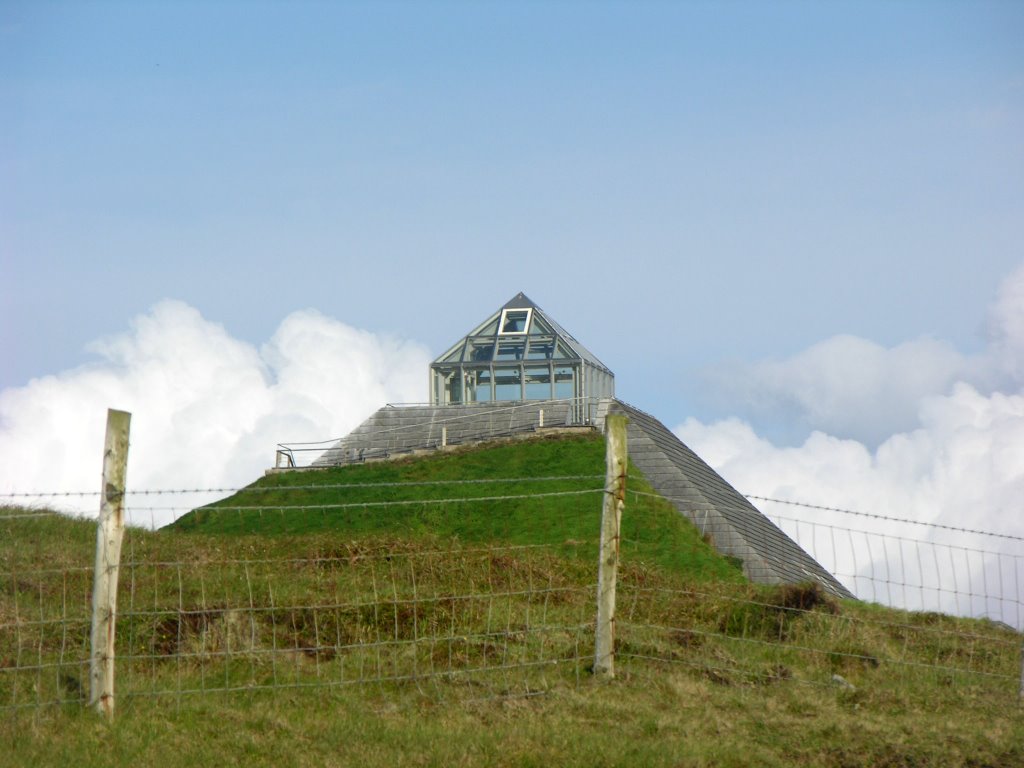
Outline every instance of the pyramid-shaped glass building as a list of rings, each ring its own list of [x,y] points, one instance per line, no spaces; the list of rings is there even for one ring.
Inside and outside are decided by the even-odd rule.
[[[279,445],[278,466],[296,467],[295,452],[308,451],[319,454],[312,466],[345,465],[412,454],[559,430],[603,430],[607,416],[616,413],[628,416],[629,460],[653,488],[698,528],[719,551],[742,562],[745,575],[755,583],[771,584],[816,581],[834,596],[853,597],[847,589],[656,418],[614,397],[614,375],[599,359],[521,292],[430,363],[430,404],[389,404],[381,407],[347,436],[327,443]]]
[[[519,293],[436,359],[430,366],[430,403],[437,406],[504,401],[575,400],[579,402],[614,397],[614,375],[600,360],[525,295]]]

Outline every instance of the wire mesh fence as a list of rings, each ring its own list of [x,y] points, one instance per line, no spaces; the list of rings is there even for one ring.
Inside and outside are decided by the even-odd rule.
[[[130,598],[118,631],[126,637],[119,653],[123,696],[192,694],[204,692],[402,682],[418,686],[469,685],[494,693],[525,692],[546,688],[552,676],[579,676],[585,645],[590,589],[567,581],[542,548],[520,547],[423,551],[395,546],[353,545],[334,553],[292,558],[210,560],[198,563],[130,561]]]
[[[1024,695],[1024,637],[1021,633],[1023,610],[1020,587],[1024,576],[1024,555],[1017,537],[857,513],[861,527],[840,526],[836,516],[822,520],[821,508],[789,501],[787,505],[807,510],[805,518],[776,514],[766,500],[758,497],[772,520],[859,599],[842,601],[815,582],[761,586],[717,582],[682,586],[628,571],[620,582],[620,659],[681,666],[712,682],[725,685],[762,686],[784,681],[834,687],[851,692],[863,684],[902,696],[949,692],[949,696],[989,696]],[[1004,544],[1004,549],[968,547],[971,536]],[[910,527],[918,530],[918,539],[900,535]]]
[[[165,499],[157,506],[129,506],[121,560],[116,633],[117,695],[119,701],[142,697],[374,684],[411,686],[440,695],[446,690],[467,690],[479,696],[525,695],[578,681],[593,649],[593,557],[565,556],[596,545],[602,491],[599,477],[576,476],[468,481],[317,485],[283,489],[270,501],[251,488],[247,498],[258,503],[230,503],[188,511],[172,502],[177,495],[190,499],[195,490],[135,494]],[[95,523],[45,512],[18,510],[2,517],[4,541],[36,544],[32,547],[4,547],[0,601],[0,707],[23,708],[84,701],[88,694],[89,642]],[[446,517],[469,541],[436,536]],[[567,525],[573,531],[592,529],[591,540],[558,538]],[[168,529],[151,530],[155,511],[173,520]],[[500,544],[516,537],[559,542],[559,548],[542,543]],[[509,484],[527,489],[523,494],[494,493]],[[358,498],[362,501],[330,502],[330,497]],[[479,531],[459,523],[476,518]],[[471,495],[453,498],[453,485]],[[190,535],[197,528],[211,531],[211,536]],[[555,501],[564,512],[554,518]],[[343,533],[330,533],[341,522]]]
[[[1024,628],[1021,586],[1024,581],[1024,554],[985,546],[976,535],[963,533],[958,544],[929,538],[902,536],[884,532],[826,524],[788,516],[773,515],[772,519],[812,556],[824,563],[862,599],[912,611],[937,611],[962,616],[991,618],[1017,628]],[[936,533],[924,526],[923,534]]]
[[[414,689],[434,697],[528,695],[588,680],[594,659],[597,555],[604,475],[565,475],[466,480],[340,483],[306,481],[239,489],[144,490],[128,494],[116,630],[118,701],[294,689],[334,689],[350,686]],[[997,537],[1007,548],[974,548],[946,541],[897,535],[892,527],[846,527],[824,520],[771,515],[783,529],[862,600],[839,600],[812,584],[759,587],[744,580],[736,564],[717,556],[695,528],[691,539],[672,539],[665,515],[680,516],[667,504],[627,495],[621,533],[615,655],[627,670],[654,675],[664,664],[715,684],[754,687],[779,684],[880,688],[894,695],[1017,696],[1021,682],[1021,554],[1014,537]],[[85,703],[89,696],[90,620],[96,523],[39,508],[8,507],[0,517],[0,708],[18,710]],[[224,501],[195,508],[192,501],[214,492],[236,492]]]
[[[95,525],[93,521],[73,520],[42,510],[0,509],[0,533],[5,543],[0,563],[0,707],[17,709],[69,703],[84,703],[88,688],[89,642]]]
[[[1010,697],[1019,691],[1021,636],[1010,628],[990,623],[969,625],[945,615],[926,612],[883,618],[867,606],[837,602],[808,585],[786,585],[773,590],[753,592],[689,589],[656,588],[627,583],[620,584],[621,610],[619,658],[680,664],[712,682],[726,685],[757,686],[785,681],[853,690],[868,685],[910,698],[926,688],[931,696],[943,691]]]

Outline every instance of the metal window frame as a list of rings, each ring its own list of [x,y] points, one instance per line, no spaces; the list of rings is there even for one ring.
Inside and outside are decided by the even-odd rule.
[[[498,331],[497,336],[525,336],[529,334],[532,320],[533,308],[508,308],[502,309],[498,327]],[[526,320],[523,331],[505,331],[504,329],[509,313],[526,313]]]

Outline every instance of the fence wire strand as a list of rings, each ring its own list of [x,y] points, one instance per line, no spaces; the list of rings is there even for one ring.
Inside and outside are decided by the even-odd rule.
[[[237,489],[155,489],[127,493],[128,497],[259,491],[267,503],[125,507],[131,523],[148,517],[148,526],[128,528],[122,561],[117,643],[118,699],[122,700],[373,685],[383,692],[406,687],[436,698],[464,691],[478,697],[533,695],[588,679],[594,650],[596,554],[602,475],[574,475],[470,481],[329,484]],[[773,515],[778,526],[861,598],[909,610],[899,614],[879,614],[877,608],[816,593],[754,587],[737,579],[685,587],[634,556],[646,529],[624,529],[618,615],[618,656],[631,669],[647,673],[666,663],[717,684],[762,685],[790,683],[830,687],[838,675],[860,684],[909,685],[915,670],[953,685],[1016,692],[1021,675],[1021,633],[997,621],[960,622],[948,615],[998,611],[999,619],[1020,629],[1024,555],[873,530]],[[83,705],[87,701],[94,523],[47,510],[5,510],[0,519],[0,630],[0,710]],[[206,515],[279,515],[295,520],[351,512],[463,515],[474,504],[490,508],[492,524],[507,510],[533,510],[526,538],[558,523],[563,510],[579,503],[593,509],[588,536],[557,543],[410,542],[385,537],[276,540],[272,535],[233,544],[230,537],[174,538],[155,530],[157,515],[168,510]],[[665,498],[631,489],[624,521],[645,523],[642,500]],[[848,513],[883,523],[921,523],[785,501],[812,510]],[[938,529],[1014,542],[1020,537],[934,525]],[[336,493],[335,500],[307,504],[303,492]],[[94,496],[64,493],[3,494],[4,498]],[[486,495],[460,497],[442,489],[461,485]],[[394,498],[350,499],[378,487]],[[545,482],[599,485],[548,489]],[[690,517],[701,532],[702,509],[694,509]],[[503,485],[515,486],[516,493],[486,493]],[[679,550],[665,562],[693,555]],[[697,538],[690,549],[711,548]]]

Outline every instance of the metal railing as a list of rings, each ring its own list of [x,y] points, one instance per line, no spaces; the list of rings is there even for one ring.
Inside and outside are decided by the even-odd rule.
[[[440,406],[424,404],[387,404],[384,408],[399,414],[424,410],[424,418],[413,422],[389,426],[366,427],[367,422],[345,437],[311,442],[282,442],[277,445],[275,467],[283,469],[355,463],[423,450],[431,450],[448,446],[533,432],[545,428],[598,426],[598,398],[567,398],[558,400],[474,403]],[[437,417],[448,411],[455,415]]]

